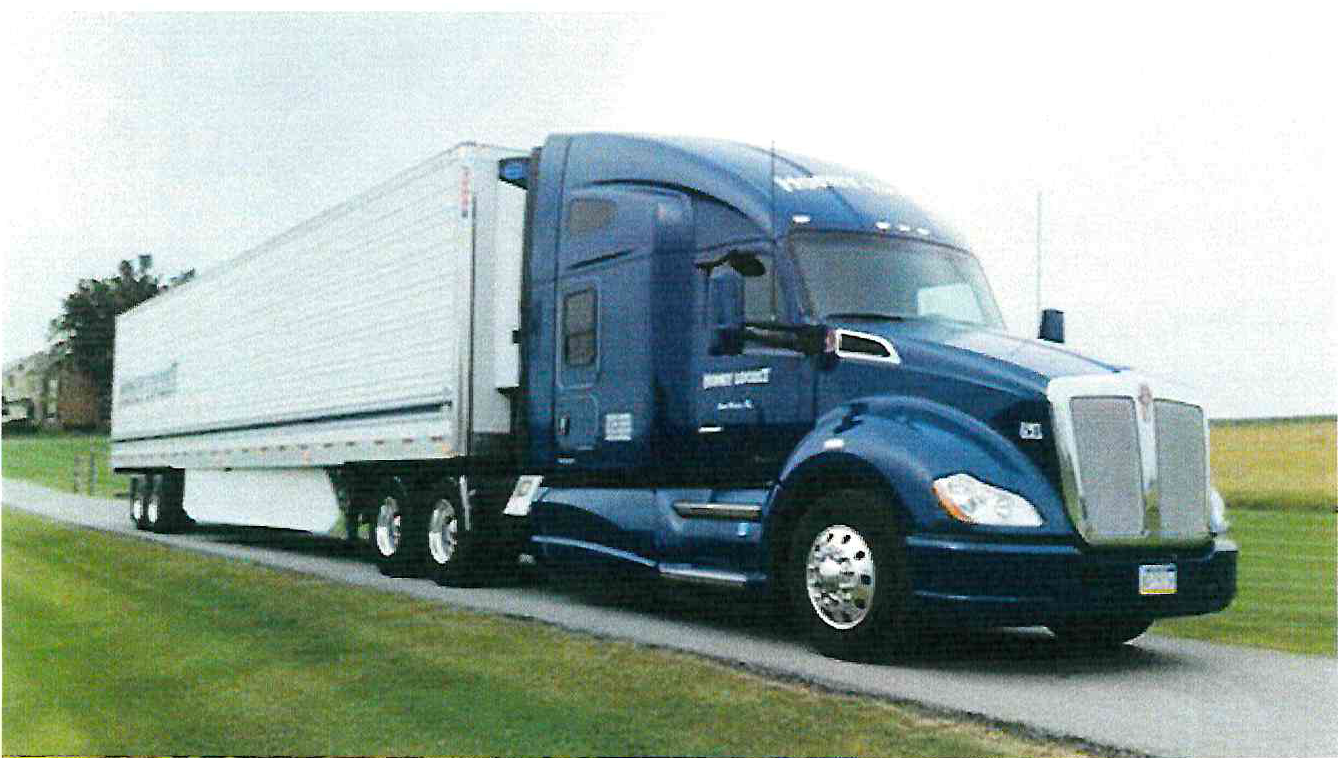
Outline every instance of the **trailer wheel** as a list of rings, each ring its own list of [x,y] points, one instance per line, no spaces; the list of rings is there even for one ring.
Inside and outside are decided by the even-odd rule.
[[[144,508],[144,516],[145,528],[156,533],[171,533],[181,530],[191,522],[182,506],[182,489],[181,474],[177,472],[153,475],[149,480],[147,495]]]
[[[130,496],[129,515],[132,523],[136,529],[142,531],[147,529],[148,525],[145,519],[146,507],[146,502],[149,486],[149,480],[143,476],[137,475],[130,478]]]
[[[1080,650],[1086,649],[1091,650],[1114,649],[1142,635],[1152,626],[1152,620],[1137,618],[1099,618],[1090,620],[1056,623],[1047,627],[1055,636],[1061,645]]]
[[[787,570],[792,611],[801,622],[814,648],[825,655],[841,658],[865,658],[892,650],[908,637],[907,606],[909,587],[904,539],[886,503],[871,492],[860,490],[839,490],[820,497],[800,517],[791,538]]]
[[[164,515],[164,510],[162,501],[163,485],[163,478],[161,474],[155,474],[147,478],[147,491],[144,502],[143,511],[143,517],[144,529],[155,532],[161,531],[161,525]]]
[[[426,542],[426,515],[423,508],[416,507],[400,477],[389,477],[378,486],[373,504],[374,516],[372,535],[372,546],[378,567],[383,575],[395,577],[410,577],[420,575],[423,562],[423,548]]]

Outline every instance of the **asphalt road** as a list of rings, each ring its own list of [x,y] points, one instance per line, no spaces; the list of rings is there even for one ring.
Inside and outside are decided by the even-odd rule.
[[[799,680],[837,691],[918,703],[933,709],[1015,724],[1049,735],[1161,756],[1338,756],[1338,660],[1146,635],[1117,650],[1095,656],[1066,653],[1042,630],[999,630],[960,635],[909,658],[869,663],[838,662],[815,654],[766,619],[761,609],[719,591],[703,596],[681,592],[649,602],[561,582],[500,589],[446,589],[426,581],[383,578],[371,564],[353,557],[342,543],[293,532],[206,526],[186,535],[150,535],[131,529],[123,502],[65,494],[20,481],[3,480],[3,504],[87,527],[137,536],[188,549],[491,613],[534,619],[576,631],[694,653],[786,679]]]

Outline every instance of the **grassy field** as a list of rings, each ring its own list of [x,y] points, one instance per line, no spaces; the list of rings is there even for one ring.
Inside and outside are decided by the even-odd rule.
[[[106,435],[82,433],[6,433],[0,442],[0,466],[4,476],[26,480],[64,491],[88,494],[89,456],[92,451],[95,465],[93,495],[110,497],[129,490],[129,478],[112,474],[108,461],[110,444]]]
[[[1064,755],[1076,751],[974,723],[929,716],[873,700],[828,694],[769,681],[696,658],[565,633],[530,622],[480,616],[370,590],[353,588],[46,521],[8,509],[3,514],[3,750],[4,754],[664,754]]]
[[[1153,629],[1157,633],[1310,654],[1336,655],[1335,636],[1338,632],[1338,560],[1335,556],[1335,526],[1338,520],[1332,513],[1238,510],[1231,513],[1232,527],[1229,536],[1241,545],[1237,598],[1226,611],[1206,616],[1158,621]]]
[[[1211,457],[1214,482],[1229,506],[1236,509],[1333,511],[1338,501],[1338,420],[1328,417],[1287,420],[1229,421],[1213,422],[1211,426]]]

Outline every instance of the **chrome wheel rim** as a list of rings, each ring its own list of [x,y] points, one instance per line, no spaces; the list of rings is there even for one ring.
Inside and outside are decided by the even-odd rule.
[[[431,555],[434,561],[439,565],[444,565],[452,559],[456,550],[458,533],[458,521],[455,508],[447,499],[441,498],[434,505],[429,525],[428,542]]]
[[[389,557],[394,555],[400,545],[402,522],[402,514],[397,500],[393,497],[386,497],[379,508],[375,533],[377,547],[382,556]]]
[[[156,524],[159,519],[160,510],[159,503],[159,496],[155,493],[150,496],[145,504],[145,519],[150,524]]]
[[[135,524],[139,524],[144,516],[144,501],[143,496],[140,492],[136,492],[131,500],[131,506],[130,513],[132,520]]]
[[[842,630],[850,629],[861,623],[872,609],[876,584],[876,573],[872,552],[866,540],[854,529],[845,525],[832,525],[821,531],[814,540],[808,552],[805,569],[806,585],[811,605],[821,620],[829,626]]]

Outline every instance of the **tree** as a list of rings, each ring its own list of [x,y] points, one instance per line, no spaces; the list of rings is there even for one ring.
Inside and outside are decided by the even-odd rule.
[[[103,279],[84,279],[79,282],[78,289],[63,299],[61,316],[51,321],[51,338],[57,342],[53,354],[60,367],[86,373],[96,389],[100,419],[109,420],[112,396],[112,367],[115,317],[167,289],[151,271],[152,256],[140,255],[137,267],[128,260],[120,261],[117,275]],[[174,285],[190,279],[194,273],[193,269],[171,279]]]

